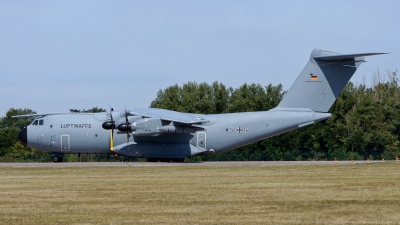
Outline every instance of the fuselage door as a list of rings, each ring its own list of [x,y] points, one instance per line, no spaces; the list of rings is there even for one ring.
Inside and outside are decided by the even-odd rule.
[[[61,136],[61,151],[69,151],[70,149],[70,142],[69,135],[64,134],[62,135]]]
[[[197,137],[197,147],[203,148],[206,149],[206,133],[204,132],[198,132]]]

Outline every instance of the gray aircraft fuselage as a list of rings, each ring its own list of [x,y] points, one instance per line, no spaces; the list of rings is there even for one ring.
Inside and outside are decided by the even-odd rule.
[[[18,139],[29,146],[46,151],[51,152],[55,162],[59,162],[65,154],[104,154],[115,153],[131,157],[146,158],[150,161],[156,161],[162,159],[181,161],[190,156],[209,154],[226,151],[260,140],[323,120],[327,119],[332,116],[328,111],[361,63],[365,62],[363,56],[370,56],[384,53],[341,54],[320,49],[314,49],[305,67],[277,107],[268,111],[209,115],[189,114],[161,109],[131,109],[122,111],[111,111],[107,113],[72,113],[24,115],[28,116],[39,116],[18,134]]]
[[[128,146],[126,132],[114,132],[114,146],[121,146],[115,148],[115,152],[126,156],[152,158],[184,158],[196,155],[214,153],[225,151],[263,139],[306,125],[329,118],[332,114],[326,113],[317,113],[310,110],[298,109],[292,109],[287,111],[272,110],[268,111],[210,115],[195,115],[203,117],[208,122],[196,126],[204,128],[204,130],[186,134],[178,133],[170,133],[151,136],[130,136]],[[107,113],[68,113],[64,114],[48,115],[35,119],[27,128],[27,144],[31,147],[54,153],[71,153],[105,154],[111,153],[110,148],[110,131],[102,129],[102,124],[109,120]],[[37,121],[37,125],[32,125]]]

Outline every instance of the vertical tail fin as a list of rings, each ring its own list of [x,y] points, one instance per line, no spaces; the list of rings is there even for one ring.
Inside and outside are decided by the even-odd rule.
[[[312,53],[309,61],[296,80],[277,107],[288,108],[308,108],[318,112],[327,112],[362,62],[365,62],[363,56],[368,56],[382,54],[387,54],[385,53],[372,53],[350,54],[341,54],[319,49],[315,49]]]

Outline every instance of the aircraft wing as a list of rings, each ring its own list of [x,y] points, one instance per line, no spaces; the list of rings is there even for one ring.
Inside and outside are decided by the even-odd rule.
[[[185,124],[198,124],[208,122],[203,119],[203,118],[195,116],[190,114],[173,111],[169,110],[154,108],[137,108],[133,109],[130,109],[128,113],[129,114],[133,116],[141,116],[151,118],[159,118],[163,120]]]
[[[12,118],[27,117],[38,117],[52,115],[68,114],[72,114],[70,113],[46,113],[44,114],[32,114],[20,115],[12,116]]]

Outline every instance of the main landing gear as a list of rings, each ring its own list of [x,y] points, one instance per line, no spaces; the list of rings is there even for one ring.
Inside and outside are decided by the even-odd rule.
[[[65,154],[59,153],[52,153],[51,155],[53,162],[58,163],[63,161],[64,155]]]
[[[53,156],[53,162],[62,162],[63,161],[63,157]]]

